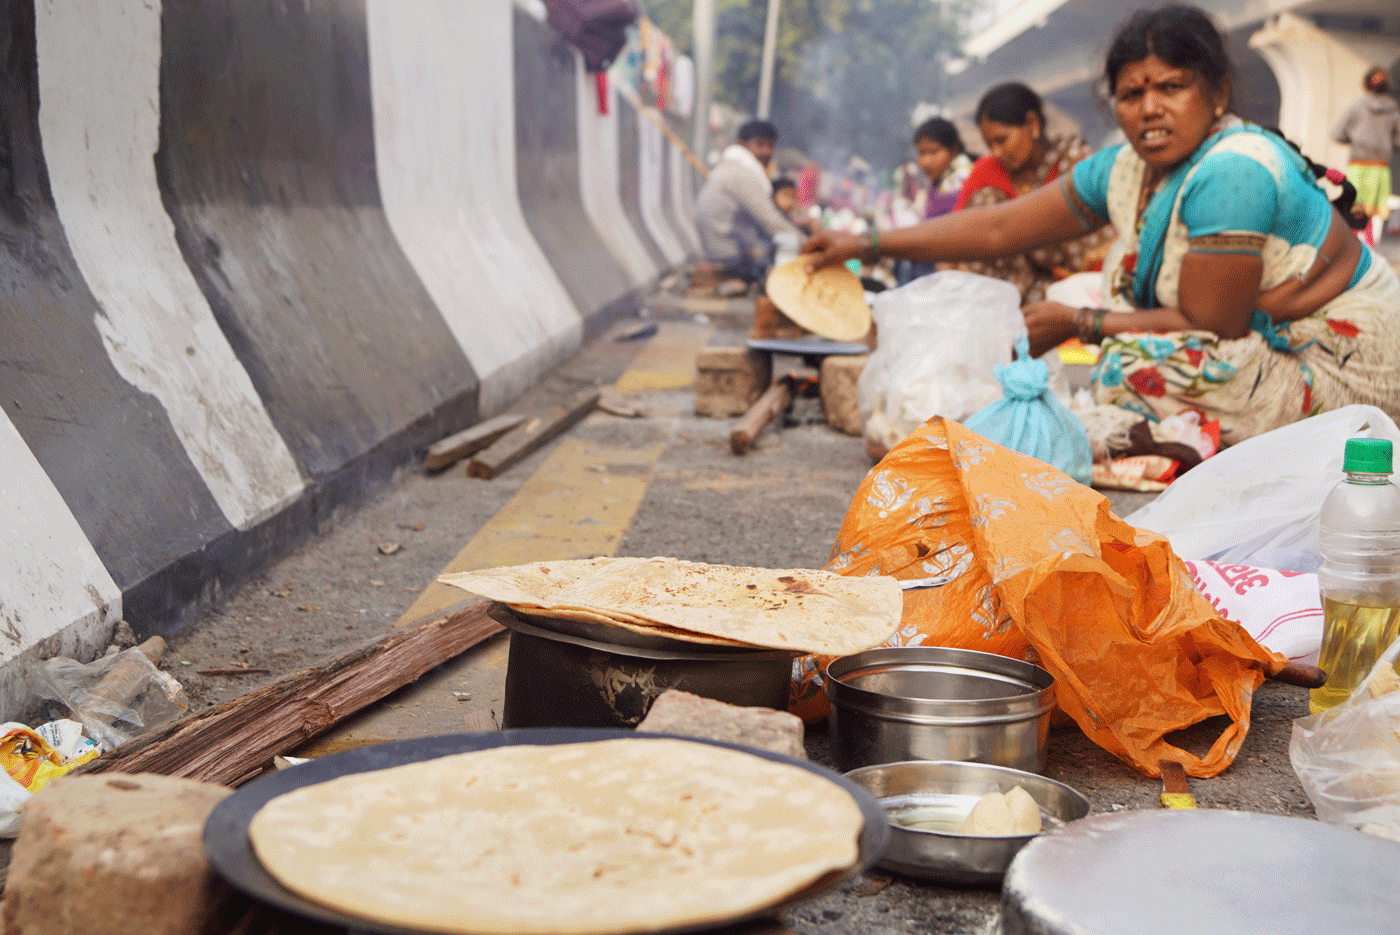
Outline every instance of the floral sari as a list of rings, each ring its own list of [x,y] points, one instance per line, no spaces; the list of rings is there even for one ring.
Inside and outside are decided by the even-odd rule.
[[[1325,410],[1355,403],[1373,404],[1394,415],[1400,412],[1400,280],[1385,259],[1372,255],[1369,269],[1342,294],[1306,318],[1278,323],[1256,310],[1249,335],[1227,340],[1205,330],[1161,333],[1125,332],[1106,338],[1092,379],[1095,401],[1134,411],[1154,422],[1188,409],[1201,413],[1201,421],[1220,420],[1222,443],[1231,444]],[[1135,218],[1146,165],[1128,146],[1119,151],[1108,180],[1108,214],[1121,234],[1104,263],[1105,306],[1114,311],[1176,306],[1181,263],[1188,252],[1199,249],[1232,251],[1232,240],[1256,242],[1264,265],[1261,291],[1306,274],[1317,258],[1317,248],[1270,235],[1231,232],[1192,238],[1181,218],[1182,192],[1195,173],[1212,169],[1201,161],[1211,152],[1229,152],[1257,161],[1282,181],[1307,169],[1265,132],[1228,117],[1185,164],[1171,174],[1140,216]]]

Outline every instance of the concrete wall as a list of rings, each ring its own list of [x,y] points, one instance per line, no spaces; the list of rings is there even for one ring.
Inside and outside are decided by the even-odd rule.
[[[125,616],[141,634],[175,632],[208,604],[410,468],[426,444],[505,407],[612,315],[637,307],[638,289],[684,257],[678,218],[666,225],[662,252],[640,216],[679,212],[688,193],[617,115],[588,117],[577,58],[538,17],[508,0],[308,0],[295,4],[209,0],[0,0],[3,181],[0,187],[0,279],[8,298],[0,322],[0,489],[0,720],[23,709],[26,660],[56,652],[88,658],[103,647],[115,622]]]

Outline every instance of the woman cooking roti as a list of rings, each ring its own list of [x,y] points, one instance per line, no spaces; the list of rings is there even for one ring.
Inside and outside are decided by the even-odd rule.
[[[1135,13],[1114,38],[1104,67],[1107,85],[1126,143],[1104,148],[1053,183],[1001,204],[957,212],[916,226],[859,237],[831,231],[818,232],[803,248],[813,269],[862,256],[868,263],[882,255],[926,261],[967,261],[1019,254],[1114,225],[1119,237],[1104,262],[1104,308],[1075,308],[1046,300],[1023,307],[1033,354],[1040,355],[1072,336],[1104,347],[1091,381],[1096,402],[1129,409],[1155,420],[1189,409],[1221,422],[1223,442],[1231,444],[1324,410],[1363,402],[1400,416],[1400,280],[1390,265],[1361,244],[1316,182],[1317,170],[1282,138],[1231,114],[1232,71],[1221,36],[1205,13],[1193,6],[1171,5]]]

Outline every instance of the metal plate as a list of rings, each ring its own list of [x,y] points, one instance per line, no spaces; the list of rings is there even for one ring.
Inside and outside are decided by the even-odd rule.
[[[889,835],[883,810],[866,791],[842,776],[817,765],[770,752],[722,742],[620,730],[588,729],[541,729],[438,736],[378,745],[328,756],[263,777],[244,786],[216,807],[204,826],[203,842],[212,867],[231,885],[257,900],[317,921],[382,935],[436,935],[429,930],[395,927],[367,921],[314,903],[286,889],[265,871],[252,850],[247,831],[255,814],[271,799],[293,790],[347,775],[419,762],[459,753],[517,745],[549,745],[629,738],[649,740],[668,737],[732,749],[804,769],[838,785],[856,801],[864,819],[856,865],[843,872],[834,872],[779,903],[729,921],[725,925],[761,918],[829,889],[868,870],[880,856]],[[658,930],[658,935],[675,935],[713,930],[718,925],[697,925]]]
[[[745,342],[750,349],[797,356],[816,355],[820,356],[837,355],[858,355],[871,353],[871,347],[862,343],[832,341],[818,338],[808,339],[766,339],[750,338]]]
[[[1345,828],[1306,819],[1220,810],[1128,812],[1087,818],[1032,840],[1013,860],[1004,880],[1001,935],[1233,935],[1250,932],[1373,935],[1395,932],[1400,914],[1400,844]]]

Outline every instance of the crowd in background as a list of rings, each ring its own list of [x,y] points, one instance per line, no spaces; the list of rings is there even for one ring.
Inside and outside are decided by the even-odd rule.
[[[734,240],[705,253],[746,281],[755,281],[783,248],[772,238],[794,230],[804,237],[822,229],[861,235],[872,229],[896,230],[969,207],[987,206],[1010,200],[1062,177],[1093,152],[1085,140],[1075,133],[1051,134],[1043,100],[1028,86],[1011,81],[986,91],[974,115],[975,134],[940,115],[922,120],[912,133],[912,159],[883,173],[855,154],[838,170],[827,169],[798,151],[779,147],[778,129],[766,121],[751,121],[742,127],[737,143],[721,153],[719,168],[738,162],[761,169],[770,194],[760,205],[755,191],[748,192],[750,204],[732,197]],[[1332,174],[1349,179],[1358,192],[1350,223],[1371,246],[1381,238],[1393,201],[1389,162],[1392,150],[1400,149],[1400,117],[1385,70],[1373,68],[1366,74],[1363,96],[1340,117],[1333,138],[1352,147],[1350,164]],[[952,264],[894,260],[862,271],[867,278],[893,287],[940,268],[960,268],[1006,280],[1017,287],[1025,302],[1044,300],[1048,286],[1075,273],[1098,270],[1116,235],[1111,225],[1086,236],[1014,256]],[[735,148],[746,148],[745,133],[760,135],[767,148],[757,167]],[[714,242],[712,219],[701,208],[701,237]],[[714,209],[714,184],[704,207]]]

